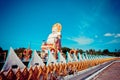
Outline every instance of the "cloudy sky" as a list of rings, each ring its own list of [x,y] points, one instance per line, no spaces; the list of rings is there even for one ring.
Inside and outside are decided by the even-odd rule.
[[[46,40],[48,36],[51,32],[52,25],[57,22],[61,23],[62,25],[62,46],[64,46],[77,49],[77,48],[86,50],[87,49],[94,49],[98,50],[109,49],[110,51],[114,51],[116,49],[120,49],[120,1],[118,0],[32,0],[0,0],[0,45],[3,49],[7,49],[11,46],[14,48],[25,47],[27,48],[29,44],[31,44],[31,48],[34,49],[40,50],[40,45],[41,47],[42,40]]]

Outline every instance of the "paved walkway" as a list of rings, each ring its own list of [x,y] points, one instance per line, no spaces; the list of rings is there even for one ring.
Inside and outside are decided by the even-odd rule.
[[[107,62],[94,67],[92,67],[88,69],[81,71],[77,74],[73,75],[68,75],[70,76],[65,77],[65,80],[84,80],[88,77],[92,75],[94,73],[95,73],[103,68],[108,65],[112,63],[114,61],[109,61],[111,62]]]
[[[97,76],[92,79],[93,80],[120,80],[120,62],[114,62],[114,63],[109,66],[109,67],[105,69],[97,75]]]
[[[90,68],[86,70],[81,71],[77,74],[73,75],[70,75],[64,78],[66,80],[120,80],[120,59],[116,61],[111,61],[97,66]]]

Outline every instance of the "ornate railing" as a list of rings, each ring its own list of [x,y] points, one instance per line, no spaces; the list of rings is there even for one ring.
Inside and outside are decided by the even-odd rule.
[[[92,67],[103,63],[106,62],[113,60],[117,60],[119,58],[103,58],[105,59],[100,59],[88,60],[73,62],[64,63],[52,64],[47,66],[45,65],[44,67],[38,66],[30,67],[29,70],[26,66],[24,69],[16,68],[18,69],[10,69],[7,71],[1,71],[0,74],[0,80],[57,80],[57,78],[61,77],[59,76],[63,76],[63,77],[68,75],[73,74],[77,72],[81,71],[90,67]]]

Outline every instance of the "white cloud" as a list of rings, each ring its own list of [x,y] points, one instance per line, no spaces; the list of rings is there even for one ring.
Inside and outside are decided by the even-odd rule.
[[[116,38],[120,37],[120,33],[119,33],[115,35]]]
[[[76,38],[69,38],[69,39],[78,43],[81,45],[87,45],[93,43],[95,41],[93,39],[85,37],[80,37]]]
[[[115,34],[113,33],[105,33],[104,36],[108,37],[112,36],[116,38],[120,37],[120,33]]]
[[[107,37],[110,36],[114,36],[116,34],[112,33],[106,33],[103,35]]]
[[[119,39],[115,39],[106,43],[107,44],[113,44],[120,43],[120,40]]]

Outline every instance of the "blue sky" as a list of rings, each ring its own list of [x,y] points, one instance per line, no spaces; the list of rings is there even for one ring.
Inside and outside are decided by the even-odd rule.
[[[46,40],[48,36],[51,32],[52,25],[57,22],[61,23],[62,25],[62,46],[64,46],[77,49],[77,48],[86,50],[87,49],[94,49],[98,50],[109,49],[110,51],[114,51],[116,49],[120,49],[120,1],[118,0],[32,0],[0,0],[0,46],[4,49],[9,49],[10,45],[14,48],[25,47],[27,48],[30,43],[32,49],[40,50],[40,45],[41,47],[42,40]]]

